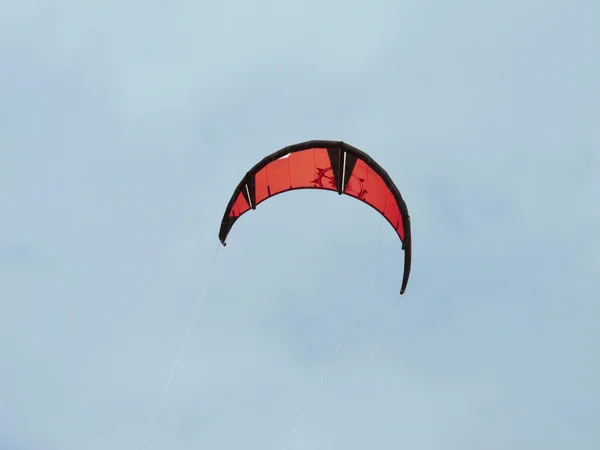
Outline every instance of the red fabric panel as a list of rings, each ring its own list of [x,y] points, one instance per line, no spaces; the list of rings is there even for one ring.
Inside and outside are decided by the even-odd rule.
[[[276,194],[293,189],[306,188],[326,189],[335,191],[336,187],[327,150],[323,148],[313,148],[292,153],[286,156],[269,163],[255,174],[255,185],[256,205]],[[362,160],[358,159],[345,189],[344,193],[363,201],[378,210],[390,222],[397,232],[401,240],[405,240],[401,213],[392,193],[378,174]],[[230,216],[239,216],[250,209],[245,197],[240,193],[230,212]]]
[[[292,153],[287,156],[274,161],[268,164],[255,175],[255,188],[257,205],[269,197],[287,190],[302,188],[321,188],[335,190],[335,184],[333,179],[329,157],[326,149],[314,148]]]
[[[402,240],[404,239],[404,233],[401,214],[392,192],[388,188],[382,178],[370,167],[362,160],[358,159],[349,181],[345,189],[345,193],[361,200],[372,206],[385,216],[395,229]]]
[[[229,217],[237,217],[244,213],[250,209],[250,207],[243,194],[240,192],[229,214]]]

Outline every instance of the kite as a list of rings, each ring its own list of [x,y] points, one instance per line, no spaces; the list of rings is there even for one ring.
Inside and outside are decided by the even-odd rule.
[[[401,242],[405,254],[403,277],[400,294],[404,294],[410,273],[411,263],[411,238],[410,219],[406,204],[396,186],[386,171],[372,158],[366,153],[342,141],[314,140],[288,146],[267,156],[250,169],[235,189],[223,215],[219,233],[219,241],[225,246],[227,237],[234,223],[245,213],[256,208],[260,203],[278,194],[299,189],[318,189],[351,196],[367,204],[378,211],[395,230]]]

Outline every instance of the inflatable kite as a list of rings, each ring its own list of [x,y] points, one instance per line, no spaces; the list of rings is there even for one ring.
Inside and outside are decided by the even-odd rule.
[[[225,246],[227,237],[234,223],[244,214],[269,198],[281,193],[301,189],[318,189],[351,196],[367,204],[378,211],[395,230],[401,242],[405,254],[403,277],[400,294],[404,294],[410,273],[411,259],[411,238],[410,219],[406,205],[398,189],[386,171],[366,153],[350,145],[340,141],[313,140],[288,146],[267,156],[248,171],[236,188],[226,208],[221,224],[219,235],[220,242]]]

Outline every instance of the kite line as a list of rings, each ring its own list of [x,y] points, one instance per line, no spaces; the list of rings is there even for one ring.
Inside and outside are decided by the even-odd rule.
[[[320,378],[313,394],[305,406],[297,420],[292,431],[286,440],[283,450],[287,450],[291,440],[295,435],[303,420],[305,415],[316,399],[316,397],[321,388],[330,368],[347,337],[354,327],[356,320],[371,292],[372,288],[379,276],[379,261],[381,240],[381,236],[383,220],[381,220],[380,223],[377,242],[377,246],[376,267],[375,274],[368,288],[355,309],[354,313],[329,360]]]
[[[166,398],[170,389],[171,384],[176,374],[180,362],[190,337],[198,319],[201,308],[203,306],[205,297],[209,287],[213,281],[218,260],[219,253],[221,246],[219,242],[215,254],[212,259],[212,264],[206,285],[200,294],[197,304],[196,309],[189,327],[182,342],[174,364],[162,393],[161,399],[158,404],[152,421],[142,446],[141,449],[145,450],[152,436]]]

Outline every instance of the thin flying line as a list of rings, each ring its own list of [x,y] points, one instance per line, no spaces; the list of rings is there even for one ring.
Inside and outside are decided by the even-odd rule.
[[[360,303],[356,309],[350,322],[331,357],[327,364],[325,369],[320,378],[317,387],[317,391],[306,405],[298,419],[290,435],[286,441],[284,448],[284,450],[287,450],[290,440],[295,434],[308,410],[314,402],[315,398],[323,383],[334,360],[352,328],[362,307],[372,288],[376,280],[376,276],[372,281],[368,289],[362,298]]]
[[[381,225],[383,221],[381,220],[378,234],[377,255],[376,273],[369,286],[369,287],[363,296],[358,306],[356,307],[352,317],[344,333],[339,341],[335,350],[329,360],[318,382],[315,392],[301,413],[292,431],[286,441],[283,450],[287,450],[289,443],[299,427],[305,415],[314,402],[315,398],[323,383],[333,362],[346,339],[348,334],[352,330],[357,317],[370,293],[375,282],[379,275],[379,258],[381,235]]]
[[[148,432],[141,449],[145,450],[149,442],[154,430],[170,388],[172,382],[174,378],[181,359],[192,332],[195,326],[209,286],[212,282],[217,264],[219,252],[221,246],[219,243],[215,255],[212,260],[213,264],[211,270],[207,283],[200,295],[194,315],[190,326],[188,329],[180,347],[175,363],[171,371],[167,382],[165,386],[159,403],[157,407]]]

